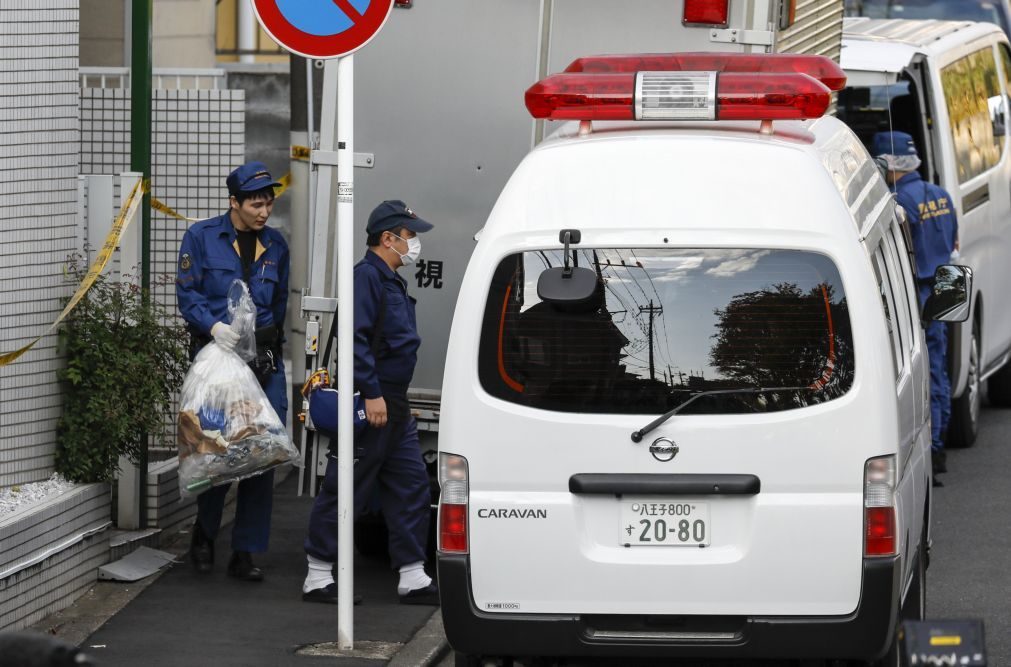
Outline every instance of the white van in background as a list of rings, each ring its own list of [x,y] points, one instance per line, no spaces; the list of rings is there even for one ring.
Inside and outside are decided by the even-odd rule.
[[[928,368],[910,256],[893,198],[867,152],[846,124],[823,115],[844,76],[829,59],[807,56],[652,54],[581,59],[527,91],[527,106],[534,118],[572,120],[523,159],[499,197],[468,266],[451,328],[441,416],[438,571],[445,630],[459,666],[545,664],[572,656],[603,658],[621,666],[645,657],[696,665],[698,658],[852,659],[896,667],[898,622],[924,618],[931,490]],[[943,266],[923,316],[952,321],[968,316],[969,271]]]
[[[953,197],[959,220],[961,262],[973,268],[972,319],[951,329],[952,416],[947,441],[950,446],[971,446],[977,437],[982,382],[987,380],[991,403],[1011,407],[1011,288],[1011,159],[1007,136],[1008,95],[1011,90],[1011,52],[1006,35],[993,24],[937,21],[845,19],[842,62],[848,77],[846,88],[839,93],[837,114],[868,146],[875,131],[900,130],[912,135],[922,158],[921,177],[944,187]]]
[[[846,0],[845,9],[847,16],[881,19],[926,19],[952,21],[990,22],[998,26],[1007,34],[1011,36],[1011,3],[1007,0]]]

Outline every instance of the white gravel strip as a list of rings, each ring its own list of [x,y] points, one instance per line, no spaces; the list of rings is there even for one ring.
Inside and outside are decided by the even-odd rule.
[[[70,489],[74,488],[74,484],[66,480],[58,474],[54,473],[50,479],[42,482],[24,484],[0,489],[0,516],[10,513],[30,505],[58,495]]]

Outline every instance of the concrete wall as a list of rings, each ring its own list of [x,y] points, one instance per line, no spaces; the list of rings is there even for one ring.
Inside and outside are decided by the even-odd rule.
[[[223,65],[228,73],[228,88],[245,91],[245,160],[260,160],[265,163],[273,176],[279,178],[290,170],[290,96],[288,63],[281,64]],[[276,201],[270,224],[283,230],[287,238],[290,213],[290,195],[285,195]]]
[[[215,66],[215,0],[155,0],[153,4],[153,67],[186,67],[205,68]],[[124,66],[129,64],[128,45],[123,38],[129,31],[127,12],[130,0],[81,0],[81,65],[86,67],[97,66]]]
[[[80,54],[82,66],[100,66],[105,67],[124,66],[125,7],[129,0],[80,0],[81,15],[80,24]]]

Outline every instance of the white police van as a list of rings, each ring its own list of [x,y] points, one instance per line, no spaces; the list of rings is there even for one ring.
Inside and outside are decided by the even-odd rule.
[[[898,622],[924,616],[930,501],[928,369],[908,250],[894,201],[861,142],[842,122],[822,115],[846,77],[832,61],[816,56],[675,54],[585,58],[529,89],[526,104],[535,117],[571,121],[524,159],[503,189],[468,266],[453,322],[446,365],[440,447],[439,579],[445,628],[459,665],[511,664],[511,658],[593,656],[628,664],[642,658],[750,657],[879,660],[898,665],[895,645]],[[923,316],[951,321],[966,317],[970,273],[962,267],[943,267]]]

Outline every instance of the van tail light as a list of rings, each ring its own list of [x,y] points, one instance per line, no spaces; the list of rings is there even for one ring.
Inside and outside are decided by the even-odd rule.
[[[468,533],[469,474],[467,460],[461,456],[440,452],[439,481],[441,489],[439,508],[439,552],[465,554],[469,552]]]
[[[896,477],[896,463],[894,455],[869,459],[865,465],[864,493],[865,557],[895,556],[897,552],[897,532],[895,499]]]
[[[804,73],[766,73],[663,71],[639,72],[633,73],[564,73],[552,75],[533,85],[526,93],[526,106],[534,118],[558,120],[795,120],[821,117],[828,108],[831,92],[823,83]]]
[[[729,7],[729,0],[684,0],[682,25],[719,26],[724,26],[728,25]]]

